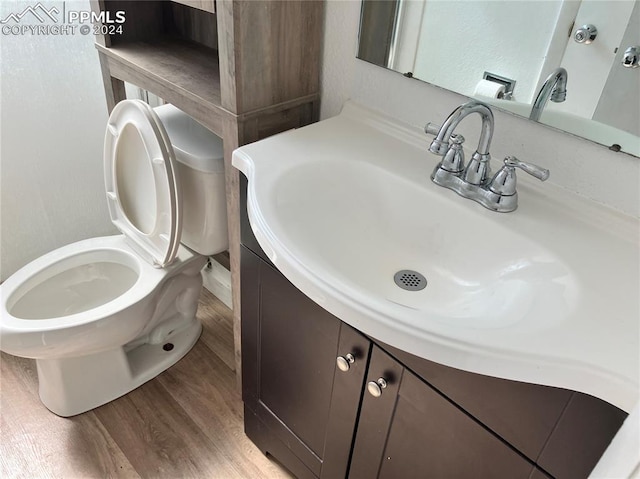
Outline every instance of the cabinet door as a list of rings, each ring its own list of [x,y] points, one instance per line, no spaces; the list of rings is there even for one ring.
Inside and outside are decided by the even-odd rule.
[[[533,465],[457,407],[374,345],[367,380],[375,382],[382,378],[386,380],[386,386],[378,398],[368,393],[364,395],[349,477],[355,479],[387,478],[392,479],[429,478],[466,479],[472,477],[527,479],[534,469]]]
[[[468,372],[438,364],[415,356],[387,345],[380,345],[383,349],[426,382],[479,421],[535,463],[572,395],[568,390],[496,378]]]
[[[242,306],[243,399],[251,414],[245,414],[245,428],[250,438],[266,453],[272,454],[299,477],[345,477],[370,346],[368,340],[317,305],[298,290],[277,271],[244,247],[241,255]],[[349,353],[353,355],[354,361],[345,373],[336,367],[336,357]]]
[[[628,415],[625,412],[597,398],[582,393],[574,393],[556,426],[538,460],[538,465],[558,479],[587,478]]]

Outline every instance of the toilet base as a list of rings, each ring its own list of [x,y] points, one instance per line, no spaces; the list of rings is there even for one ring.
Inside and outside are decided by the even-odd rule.
[[[182,330],[174,334],[162,344],[144,344],[126,352],[123,347],[77,358],[45,359],[36,360],[39,383],[39,394],[42,402],[51,412],[63,417],[73,416],[87,411],[109,402],[130,392],[170,367],[186,355],[195,344],[202,331],[202,324],[194,317]]]

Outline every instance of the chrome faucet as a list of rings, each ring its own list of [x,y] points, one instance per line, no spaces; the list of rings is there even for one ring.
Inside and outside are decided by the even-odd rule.
[[[514,211],[517,207],[516,175],[515,168],[519,168],[544,182],[549,176],[549,171],[533,164],[522,162],[511,156],[505,158],[503,167],[490,179],[490,160],[489,147],[493,134],[494,122],[492,110],[483,103],[473,100],[457,107],[440,127],[431,123],[426,125],[425,132],[436,136],[429,147],[429,151],[444,158],[436,166],[431,176],[432,181],[438,185],[452,190],[461,196],[472,200],[493,211],[504,212]],[[456,126],[470,113],[479,113],[482,118],[482,129],[478,147],[467,166],[464,165],[463,136],[455,133]]]
[[[563,102],[566,98],[566,91],[568,76],[566,69],[559,67],[554,70],[546,79],[539,91],[533,104],[529,118],[538,122],[542,113],[542,112],[548,100],[555,102]]]
[[[490,160],[490,156],[489,149],[493,134],[494,126],[494,119],[492,111],[486,104],[473,100],[456,108],[448,117],[439,129],[429,148],[430,152],[442,156],[446,154],[450,147],[449,144],[454,136],[454,130],[465,117],[472,113],[476,113],[480,114],[482,120],[481,133],[479,140],[478,146],[463,174],[464,179],[470,184],[481,185],[485,184],[489,178],[490,170],[489,164]]]

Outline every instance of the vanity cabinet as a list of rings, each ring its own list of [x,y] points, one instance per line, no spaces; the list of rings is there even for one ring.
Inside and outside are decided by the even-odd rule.
[[[245,432],[264,453],[274,456],[299,478],[467,478],[586,479],[626,417],[626,413],[597,398],[563,389],[499,379],[450,368],[407,353],[361,333],[336,318],[299,291],[271,263],[253,236],[243,205],[241,223],[243,395],[245,406]],[[241,178],[241,203],[245,203],[246,178]]]
[[[243,246],[241,254],[243,294],[243,317],[260,320],[243,320],[243,397],[245,404],[245,431],[263,452],[273,455],[300,478],[397,478],[426,477],[423,472],[430,471],[435,478],[503,477],[528,479],[534,469],[534,465],[363,335],[328,313],[302,294],[268,263]],[[369,383],[381,380],[385,381],[378,398],[369,393]],[[343,358],[343,370],[336,366],[338,356]],[[351,364],[346,358],[349,353],[353,357]]]
[[[231,166],[231,154],[236,147],[283,131],[305,125],[317,120],[319,112],[319,76],[324,4],[323,0],[277,0],[265,1],[243,0],[91,0],[92,12],[104,22],[94,26],[108,109],[112,110],[116,103],[126,98],[125,81],[152,93],[181,109],[223,139],[225,166],[230,264],[232,282],[236,370],[240,373],[240,315],[238,171]],[[113,22],[124,17],[123,24]]]

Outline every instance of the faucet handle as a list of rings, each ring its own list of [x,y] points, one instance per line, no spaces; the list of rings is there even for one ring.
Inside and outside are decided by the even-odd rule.
[[[504,160],[504,165],[494,176],[489,185],[489,190],[496,194],[503,196],[511,196],[516,194],[516,185],[517,181],[515,168],[519,168],[542,181],[548,180],[550,174],[549,170],[533,164],[520,161],[515,156],[507,156]]]
[[[542,181],[546,181],[550,175],[550,171],[537,165],[531,163],[523,162],[513,156],[507,156],[504,160],[504,165],[509,166],[520,168],[520,169]]]
[[[430,122],[425,125],[424,130],[425,134],[436,136],[439,132],[441,126],[431,122]]]
[[[441,126],[430,122],[425,125],[424,130],[426,134],[437,136],[431,143],[429,147],[430,152],[439,156],[444,156],[452,145],[450,139],[442,140],[438,139],[438,135],[440,134]]]
[[[451,135],[449,142],[450,147],[460,147],[464,143],[465,139],[463,135],[455,133]]]
[[[451,173],[460,174],[464,169],[464,156],[463,145],[465,138],[459,134],[452,134],[449,143],[449,147],[442,160],[439,165],[439,167]]]

